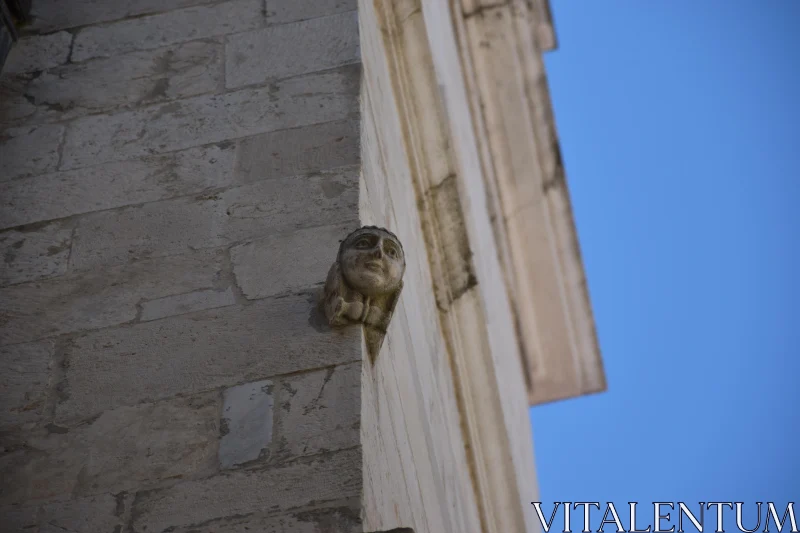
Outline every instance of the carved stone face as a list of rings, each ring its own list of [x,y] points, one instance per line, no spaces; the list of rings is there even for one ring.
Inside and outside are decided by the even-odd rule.
[[[391,293],[398,289],[405,269],[405,260],[403,250],[399,242],[388,232],[375,228],[363,228],[352,233],[342,244],[339,260],[343,275],[347,283],[354,289],[366,296],[372,297]]]

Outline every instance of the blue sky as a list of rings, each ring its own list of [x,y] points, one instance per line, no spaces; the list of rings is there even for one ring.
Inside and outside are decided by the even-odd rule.
[[[555,112],[609,385],[606,393],[532,408],[531,413],[541,502],[568,501],[611,501],[626,508],[628,501],[800,501],[800,289],[800,215],[800,0],[743,1],[635,0],[593,1],[551,0],[560,48],[545,57]]]

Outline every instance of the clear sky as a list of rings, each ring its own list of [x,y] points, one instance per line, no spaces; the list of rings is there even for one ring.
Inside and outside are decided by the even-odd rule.
[[[530,409],[541,499],[549,516],[553,501],[611,501],[627,510],[627,501],[759,501],[800,501],[800,223],[800,0],[631,0],[595,1],[551,0],[559,45],[545,60],[609,387],[604,393]]]

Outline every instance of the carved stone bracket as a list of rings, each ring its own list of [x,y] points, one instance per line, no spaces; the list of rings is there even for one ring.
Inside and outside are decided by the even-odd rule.
[[[401,243],[391,231],[374,226],[364,226],[349,234],[341,243],[337,257],[329,271],[324,290],[323,307],[330,326],[339,327],[360,324],[364,327],[365,340],[370,361],[374,363],[380,349],[403,286],[402,278],[405,270],[405,257]]]

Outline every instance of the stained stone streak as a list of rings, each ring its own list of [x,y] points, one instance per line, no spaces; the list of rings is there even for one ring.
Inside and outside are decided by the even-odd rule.
[[[362,469],[360,438],[361,333],[330,330],[318,306],[323,278],[340,240],[358,227],[360,50],[355,0],[33,0],[33,18],[13,48],[0,77],[0,425],[0,528],[4,533],[212,531],[360,532]]]

